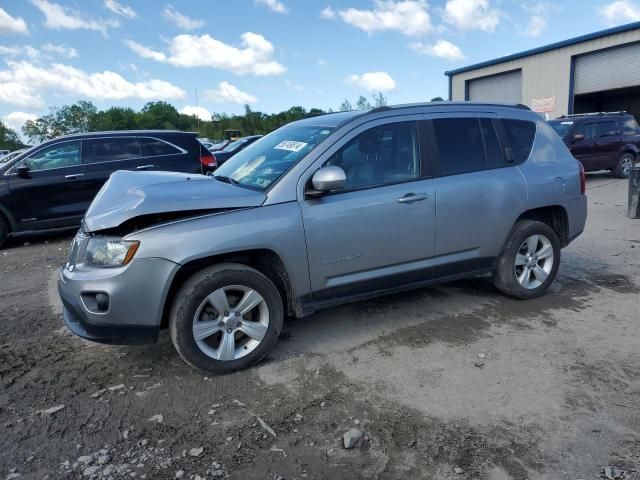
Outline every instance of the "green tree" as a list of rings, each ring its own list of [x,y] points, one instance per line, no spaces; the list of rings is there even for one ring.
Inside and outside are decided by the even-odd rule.
[[[351,103],[348,99],[345,99],[342,103],[339,108],[340,111],[349,111],[353,110],[353,107]]]
[[[17,132],[8,126],[1,122],[0,123],[0,149],[16,150],[23,147],[23,142],[21,141]]]
[[[97,112],[91,125],[91,131],[128,130],[136,129],[138,125],[138,116],[139,114],[130,108],[116,107],[112,107],[103,111]]]
[[[431,102],[435,102],[444,101],[444,99],[442,97],[438,96],[439,97],[435,97],[431,99]]]
[[[380,107],[387,106],[388,104],[388,100],[386,96],[381,92],[376,93],[378,94],[373,94],[372,97],[374,103],[373,104],[374,108],[378,108]]]
[[[356,109],[359,110],[367,110],[372,108],[372,107],[369,101],[364,96],[360,95],[358,100],[356,103]]]
[[[86,101],[79,101],[73,105],[65,105],[59,108],[50,108],[50,113],[39,118],[34,121],[28,120],[22,128],[24,135],[28,137],[30,141],[39,143],[63,135],[91,131],[97,114],[97,109],[93,103]]]

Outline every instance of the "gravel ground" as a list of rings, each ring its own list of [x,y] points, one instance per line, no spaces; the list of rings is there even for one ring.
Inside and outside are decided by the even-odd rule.
[[[224,377],[205,377],[187,367],[177,356],[165,333],[157,346],[115,347],[92,344],[70,335],[63,326],[54,286],[56,270],[64,262],[71,235],[13,239],[0,256],[0,479],[25,478],[342,479],[554,479],[640,478],[640,301],[640,221],[625,218],[627,182],[592,174],[588,180],[590,211],[586,233],[564,251],[558,279],[546,297],[526,302],[508,299],[497,293],[486,279],[469,280],[331,309],[301,320],[288,321],[277,349],[257,368]]]

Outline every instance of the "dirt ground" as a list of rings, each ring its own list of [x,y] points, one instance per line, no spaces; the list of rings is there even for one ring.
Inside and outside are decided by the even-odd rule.
[[[0,478],[94,478],[371,479],[592,479],[613,477],[640,479],[640,221],[625,217],[627,182],[593,174],[588,178],[589,218],[585,234],[564,250],[559,276],[548,296],[530,301],[517,301],[500,296],[486,279],[469,280],[331,309],[301,320],[289,321],[274,353],[257,368],[224,377],[206,377],[183,364],[164,333],[158,346],[115,347],[92,344],[70,335],[63,326],[54,286],[55,271],[64,262],[71,235],[13,239],[0,255]],[[365,433],[363,448],[343,449],[343,433],[353,427]]]

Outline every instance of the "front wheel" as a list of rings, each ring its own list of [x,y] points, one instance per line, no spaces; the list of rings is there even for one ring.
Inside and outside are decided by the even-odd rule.
[[[172,342],[180,355],[187,363],[201,370],[216,374],[224,374],[243,369],[258,362],[275,346],[283,324],[283,309],[282,300],[276,287],[265,275],[246,265],[227,263],[208,268],[194,274],[183,286],[177,294],[170,315],[169,326]]]
[[[616,167],[612,170],[613,174],[616,178],[628,178],[635,161],[635,155],[627,152],[622,155]]]
[[[522,299],[534,298],[542,295],[552,283],[557,273],[560,260],[560,242],[554,230],[546,224],[538,221],[524,220],[516,223],[498,260],[497,270],[494,279],[494,283],[497,289],[507,295]]]

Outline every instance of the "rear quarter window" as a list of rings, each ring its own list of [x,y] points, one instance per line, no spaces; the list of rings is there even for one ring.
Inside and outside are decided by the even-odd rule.
[[[502,121],[509,146],[510,151],[507,156],[511,164],[516,164],[523,163],[530,155],[535,137],[536,129],[535,123],[530,121],[510,119],[503,119]]]
[[[140,138],[140,142],[142,149],[142,157],[168,155],[172,155],[182,153],[180,149],[162,140],[153,138]]]

